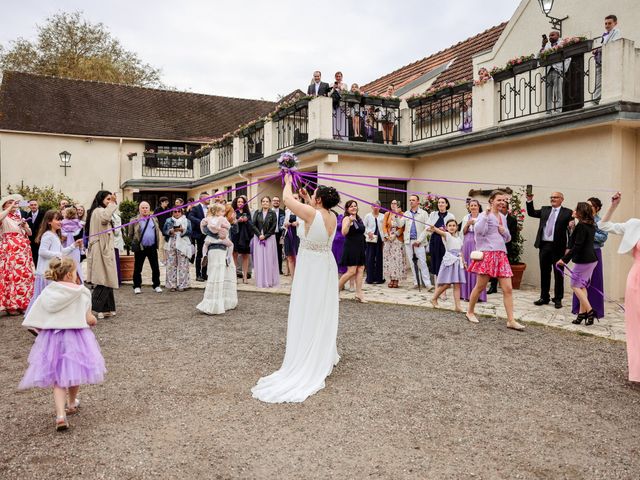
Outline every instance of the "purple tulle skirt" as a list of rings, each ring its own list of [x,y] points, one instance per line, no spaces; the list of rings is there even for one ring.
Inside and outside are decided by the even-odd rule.
[[[31,299],[28,307],[25,313],[28,313],[35,301],[42,292],[51,282],[51,280],[47,280],[44,276],[40,274],[35,274],[34,288],[33,295]]]
[[[88,328],[83,329],[73,329],[41,330],[34,343],[28,358],[29,366],[19,386],[20,390],[35,387],[46,388],[57,386],[64,388],[86,384],[102,383],[106,372],[105,363],[93,332]]]
[[[451,265],[440,264],[439,272],[437,278],[437,285],[450,284],[466,284],[466,273],[459,260]],[[459,250],[452,250],[451,252],[454,256],[459,254]]]

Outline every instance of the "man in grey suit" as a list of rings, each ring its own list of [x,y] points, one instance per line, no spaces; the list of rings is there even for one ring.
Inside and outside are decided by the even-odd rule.
[[[321,81],[321,72],[316,70],[313,74],[313,82],[309,86],[307,90],[307,94],[315,97],[320,96],[325,96],[329,93],[330,88],[329,84]]]

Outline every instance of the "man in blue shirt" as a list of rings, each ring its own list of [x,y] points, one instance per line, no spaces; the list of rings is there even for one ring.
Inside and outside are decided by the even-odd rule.
[[[133,285],[135,294],[141,294],[142,278],[142,270],[145,259],[148,259],[152,272],[152,285],[155,292],[161,293],[160,282],[160,272],[158,258],[158,250],[160,243],[161,233],[157,219],[154,217],[150,217],[150,205],[145,200],[139,204],[139,215],[131,220],[137,222],[128,226],[129,234],[131,240],[134,253],[134,262]]]

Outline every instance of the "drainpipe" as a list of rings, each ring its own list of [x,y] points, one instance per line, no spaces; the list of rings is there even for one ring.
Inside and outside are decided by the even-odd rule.
[[[124,189],[121,187],[123,182],[122,181],[122,164],[121,159],[123,142],[123,138],[119,138],[118,159],[118,167],[119,177],[118,190],[120,190],[121,196],[120,198],[124,200]]]

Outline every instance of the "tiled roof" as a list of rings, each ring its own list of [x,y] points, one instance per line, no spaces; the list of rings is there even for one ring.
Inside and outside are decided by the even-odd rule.
[[[505,22],[457,44],[423,59],[403,67],[361,87],[367,93],[377,95],[385,94],[388,85],[394,84],[396,90],[436,68],[453,61],[450,67],[437,78],[436,83],[456,82],[465,79],[471,81],[474,77],[472,56],[483,51],[490,50],[495,44],[507,23]]]
[[[165,140],[208,141],[236,129],[239,125],[265,115],[275,108],[276,102],[225,97],[97,82],[5,71],[0,89],[0,129],[22,131]]]
[[[302,90],[298,89],[295,90],[279,99],[277,103],[280,105],[286,103],[287,103],[298,98],[306,96],[306,95]]]

